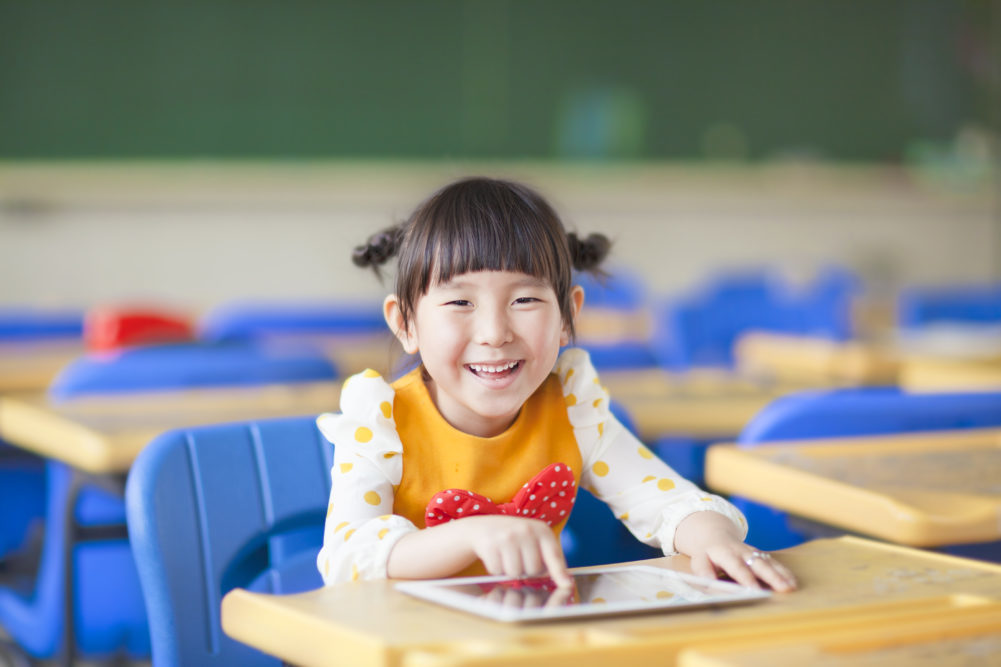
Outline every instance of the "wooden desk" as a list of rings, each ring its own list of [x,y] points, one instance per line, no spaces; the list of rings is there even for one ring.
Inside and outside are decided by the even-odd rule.
[[[969,430],[792,442],[747,448],[730,445],[712,445],[706,458],[706,480],[709,487],[722,492],[741,495],[755,501],[839,527],[908,545],[927,547],[1001,540],[1001,429],[967,429]]]
[[[340,392],[340,382],[322,382],[293,385],[271,385],[156,393],[111,395],[83,398],[56,405],[47,401],[43,395],[0,397],[0,439],[43,456],[60,460],[78,469],[93,473],[126,472],[141,449],[157,435],[169,429],[206,424],[274,417],[316,414],[338,409]]]
[[[736,368],[746,376],[827,386],[898,385],[909,391],[1001,391],[1001,334],[992,333],[996,338],[986,339],[984,333],[975,338],[951,336],[932,339],[904,339],[895,344],[880,344],[857,341],[839,342],[807,337],[755,332],[742,337],[735,348]]]
[[[898,353],[890,346],[858,341],[835,341],[814,337],[757,332],[750,332],[738,340],[734,350],[736,369],[749,376],[832,386],[886,385],[896,383],[899,370]]]
[[[517,666],[578,667],[618,664],[675,664],[699,658],[698,652],[807,646],[823,650],[835,639],[852,642],[859,653],[888,647],[913,652],[945,640],[1001,642],[1001,566],[847,537],[807,543],[782,552],[780,557],[797,574],[802,590],[753,605],[677,613],[659,613],[607,619],[519,625],[493,622],[400,594],[386,581],[347,583],[296,595],[275,596],[234,589],[222,601],[222,626],[227,635],[297,665],[351,665],[359,667]],[[687,570],[687,557],[675,557],[647,561],[658,566]]]
[[[901,364],[900,384],[904,389],[914,392],[971,392],[980,391],[1001,392],[1001,357],[978,360],[919,356],[906,357]]]
[[[728,371],[712,369],[701,369],[683,373],[670,373],[661,369],[644,369],[640,370],[602,372],[600,378],[614,401],[624,406],[636,424],[639,438],[649,442],[668,436],[690,437],[698,439],[732,438],[739,434],[748,421],[770,402],[784,394],[804,388],[805,385],[786,382],[764,382]]]
[[[41,391],[48,387],[52,380],[63,367],[83,352],[83,342],[78,340],[51,340],[49,341],[34,341],[0,342],[0,394]]]

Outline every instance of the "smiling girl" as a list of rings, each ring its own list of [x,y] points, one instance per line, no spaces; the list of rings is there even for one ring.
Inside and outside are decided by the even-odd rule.
[[[581,485],[606,502],[635,536],[667,553],[689,554],[694,573],[712,577],[721,571],[744,585],[789,590],[796,585],[790,572],[775,560],[743,543],[747,525],[739,511],[723,499],[700,490],[658,459],[615,418],[586,351],[566,347],[574,338],[574,320],[584,301],[583,288],[572,284],[572,270],[597,271],[610,246],[605,236],[567,234],[556,213],[541,196],[521,184],[477,177],[454,183],[433,194],[401,225],[376,235],[354,252],[355,263],[376,268],[397,256],[396,289],[384,301],[385,320],[406,351],[421,361],[415,369],[390,384],[372,370],[349,378],[341,392],[341,413],[320,415],[317,426],[335,447],[331,494],[318,566],[325,582],[378,578],[429,578],[486,573],[520,576],[547,574],[560,586],[571,582],[558,538]]]

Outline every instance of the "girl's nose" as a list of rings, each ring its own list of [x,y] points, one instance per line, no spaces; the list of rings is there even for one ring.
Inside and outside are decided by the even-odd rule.
[[[482,309],[477,314],[475,342],[492,346],[497,346],[514,340],[508,316],[499,309]]]

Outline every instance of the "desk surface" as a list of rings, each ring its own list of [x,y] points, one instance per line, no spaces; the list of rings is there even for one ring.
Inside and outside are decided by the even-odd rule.
[[[879,385],[898,384],[909,391],[1001,391],[1001,329],[993,327],[987,332],[981,332],[974,338],[951,335],[928,340],[913,336],[890,343],[880,343],[857,341],[831,341],[812,337],[753,332],[741,337],[735,348],[736,369],[747,376],[794,382],[831,385]]]
[[[977,360],[965,359],[952,359],[923,356],[905,357],[901,364],[900,385],[906,390],[916,392],[982,391],[1001,392],[1001,357]]]
[[[78,340],[53,340],[49,341],[22,341],[0,342],[0,393],[42,391],[48,386],[62,368],[84,351],[83,342]]]
[[[897,352],[890,346],[858,341],[836,341],[815,337],[759,332],[750,332],[739,339],[734,347],[735,365],[739,371],[753,377],[766,377],[781,380],[817,383],[825,385],[882,385],[895,383],[899,370]]]
[[[672,664],[682,659],[697,660],[700,651],[797,647],[823,648],[830,638],[853,639],[856,649],[894,648],[902,651],[926,648],[930,640],[953,639],[962,641],[1001,640],[1001,566],[848,537],[806,543],[783,552],[780,557],[796,574],[802,589],[758,604],[680,613],[658,613],[605,619],[520,625],[492,622],[397,593],[389,581],[347,583],[296,595],[276,596],[235,589],[222,602],[222,626],[228,635],[295,664],[424,667],[451,665],[525,665],[582,667],[613,664]],[[647,561],[658,566],[687,570],[687,557],[674,557]],[[929,627],[947,628],[938,634],[930,634]]]
[[[932,546],[1001,540],[1001,429],[972,430],[793,442],[749,448],[716,444],[707,451],[706,478],[708,486],[723,492],[742,495],[756,501],[846,529],[913,546]]]
[[[137,455],[155,436],[169,429],[206,424],[276,417],[316,414],[337,409],[339,402],[340,382],[323,382],[292,385],[272,385],[108,396],[84,398],[53,406],[41,395],[0,397],[0,438],[20,447],[94,473],[122,472],[127,470]]]
[[[624,406],[634,421],[640,438],[649,441],[666,436],[705,438],[734,438],[765,405],[784,394],[804,388],[808,385],[788,382],[761,381],[728,371],[713,369],[700,369],[682,373],[671,373],[658,368],[623,371],[606,371],[601,373],[602,384],[608,389],[613,400]]]

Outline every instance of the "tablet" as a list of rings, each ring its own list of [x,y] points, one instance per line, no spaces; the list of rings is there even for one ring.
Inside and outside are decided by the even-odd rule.
[[[752,602],[768,598],[772,594],[764,590],[747,588],[731,582],[715,580],[655,567],[640,565],[579,568],[572,571],[574,586],[560,589],[547,577],[513,579],[502,576],[489,576],[400,582],[396,586],[401,592],[443,605],[503,622],[523,622],[656,611],[676,611],[709,606]]]

